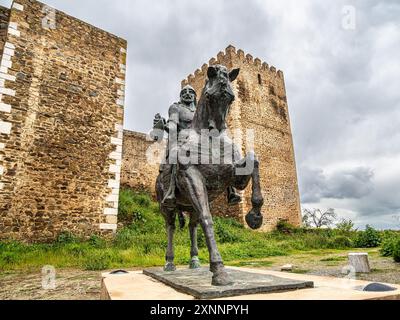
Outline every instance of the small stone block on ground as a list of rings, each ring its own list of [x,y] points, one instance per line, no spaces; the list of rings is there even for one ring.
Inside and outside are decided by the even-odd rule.
[[[348,257],[349,261],[349,265],[355,269],[353,270],[357,273],[369,273],[371,272],[371,268],[369,262],[369,258],[368,253],[349,253]]]

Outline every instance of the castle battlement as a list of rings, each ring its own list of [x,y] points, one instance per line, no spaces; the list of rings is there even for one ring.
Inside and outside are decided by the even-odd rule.
[[[199,69],[197,69],[194,73],[189,75],[186,79],[182,80],[182,86],[189,84],[197,77],[206,77],[208,67],[214,65],[219,64],[223,64],[226,60],[235,61],[239,64],[243,63],[254,66],[254,68],[258,70],[260,74],[270,77],[280,79],[284,78],[283,72],[263,61],[259,57],[254,58],[251,54],[247,53],[247,54],[241,49],[236,50],[236,49],[233,45],[229,45],[224,51],[220,51],[216,56],[212,58]]]

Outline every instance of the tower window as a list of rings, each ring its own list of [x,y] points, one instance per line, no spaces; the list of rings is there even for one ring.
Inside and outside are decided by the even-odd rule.
[[[258,81],[259,85],[262,85],[262,78],[260,74],[258,74]]]

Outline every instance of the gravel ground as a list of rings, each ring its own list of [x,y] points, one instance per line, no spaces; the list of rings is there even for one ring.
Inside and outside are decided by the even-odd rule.
[[[42,275],[40,270],[27,272],[4,272],[0,273],[0,300],[98,300],[100,296],[101,278],[101,272],[74,270],[56,270],[56,284],[55,289],[44,290],[42,286]],[[338,277],[344,277],[341,269],[347,265],[347,256],[348,252],[342,251],[334,251],[325,250],[298,254],[285,257],[272,257],[265,259],[259,259],[252,261],[240,262],[241,266],[279,270],[282,265],[289,264],[294,264],[294,272],[298,273]],[[395,264],[391,258],[381,258],[377,249],[370,249],[362,252],[368,252],[370,257],[370,263],[373,270],[371,274],[358,274],[357,279],[375,282],[380,282],[396,284],[400,284],[400,264]]]

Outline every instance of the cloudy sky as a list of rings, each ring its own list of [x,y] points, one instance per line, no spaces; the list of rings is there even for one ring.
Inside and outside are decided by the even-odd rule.
[[[128,60],[127,101],[125,127],[131,130],[149,132],[153,116],[157,111],[166,114],[169,105],[177,99],[181,80],[230,44],[284,71],[286,80],[303,207],[311,208],[335,208],[340,216],[352,219],[359,228],[369,223],[379,228],[400,228],[400,222],[394,218],[400,215],[400,2],[395,0],[378,1],[368,0],[339,0],[332,2],[317,0],[251,0],[218,0],[161,0],[157,1],[135,0],[46,0],[47,4],[128,40],[129,45]],[[11,1],[0,0],[0,4],[8,6]]]

